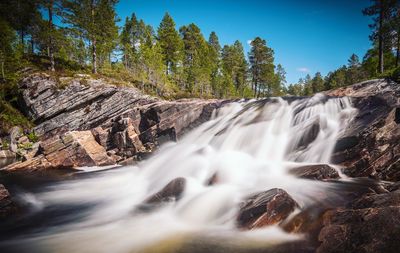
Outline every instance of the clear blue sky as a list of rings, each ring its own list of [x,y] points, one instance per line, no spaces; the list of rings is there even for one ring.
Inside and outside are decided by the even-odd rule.
[[[371,45],[368,37],[370,33],[369,27],[370,19],[362,15],[361,10],[369,5],[369,1],[362,0],[227,0],[120,0],[117,6],[117,12],[121,20],[120,26],[124,22],[125,18],[134,12],[138,18],[153,26],[156,31],[165,12],[169,12],[177,24],[177,29],[181,26],[192,22],[199,26],[206,40],[212,30],[216,32],[222,44],[231,44],[237,39],[242,42],[247,53],[249,49],[248,41],[259,36],[267,41],[267,45],[273,48],[275,52],[275,62],[282,64],[286,71],[288,83],[293,83],[308,73],[312,75],[319,70],[324,75],[342,65],[347,63],[347,60],[352,53],[356,53],[361,59]]]

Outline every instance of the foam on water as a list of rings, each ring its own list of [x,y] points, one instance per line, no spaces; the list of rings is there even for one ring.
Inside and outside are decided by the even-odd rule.
[[[245,232],[236,229],[235,222],[239,204],[247,195],[277,187],[285,189],[301,206],[311,205],[327,183],[298,179],[286,173],[289,168],[310,163],[328,163],[340,131],[344,129],[356,113],[348,98],[327,98],[319,94],[310,98],[296,100],[291,103],[280,98],[232,103],[215,112],[212,119],[194,130],[177,143],[169,143],[160,148],[151,158],[139,165],[98,172],[92,177],[55,184],[42,192],[28,197],[32,203],[40,203],[42,209],[63,205],[90,206],[89,210],[84,209],[76,221],[49,227],[20,239],[8,242],[9,244],[28,245],[32,251],[59,252],[135,252],[156,244],[167,238],[192,235],[201,236],[217,235],[230,238],[246,238],[250,240],[273,241],[292,240],[299,237],[284,232],[275,226]],[[181,199],[149,213],[136,213],[135,209],[146,199],[177,177],[184,177],[187,181],[185,190]],[[218,180],[217,184],[209,186],[205,183],[216,173]]]

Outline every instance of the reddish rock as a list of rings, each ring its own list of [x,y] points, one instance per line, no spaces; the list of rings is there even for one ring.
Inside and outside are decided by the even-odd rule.
[[[369,208],[353,210],[349,209],[344,210],[338,209],[327,212],[324,216],[324,226],[319,235],[319,239],[321,244],[317,251],[318,253],[349,252],[360,253],[358,252],[369,253],[381,252],[390,253],[398,253],[400,246],[400,206],[391,206],[380,208]]]
[[[289,173],[301,178],[319,180],[323,180],[336,179],[340,178],[340,177],[337,171],[333,168],[328,165],[324,164],[319,164],[315,165],[308,165],[290,169]]]
[[[295,210],[298,205],[290,196],[287,192],[281,189],[276,188],[247,197],[241,205],[237,219],[237,224],[239,228],[252,229],[262,227],[279,223],[285,219]]]
[[[106,150],[96,142],[90,131],[73,131],[59,136],[55,136],[41,143],[40,146],[41,153],[31,159],[23,162],[18,162],[8,166],[4,169],[9,171],[25,169],[26,170],[38,170],[58,168],[72,168],[86,166],[98,166],[111,165],[116,163],[116,161],[107,155]]]
[[[186,179],[184,178],[176,178],[167,184],[165,187],[155,194],[149,197],[145,202],[145,203],[150,204],[172,201],[180,199],[184,191],[186,184]]]
[[[8,191],[4,186],[5,185],[0,184],[0,219],[6,218],[6,217],[10,215],[14,212],[16,208],[10,197],[10,195]]]

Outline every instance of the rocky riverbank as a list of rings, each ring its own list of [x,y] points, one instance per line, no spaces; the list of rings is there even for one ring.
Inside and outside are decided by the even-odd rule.
[[[42,73],[36,73],[28,76],[19,82],[22,90],[21,105],[24,112],[37,126],[31,132],[39,137],[37,142],[30,142],[27,136],[23,134],[21,129],[15,128],[7,139],[11,149],[2,152],[9,156],[20,156],[22,160],[5,168],[6,171],[19,170],[41,170],[63,168],[74,168],[84,166],[99,166],[110,165],[135,161],[154,150],[157,146],[166,141],[175,141],[186,131],[208,120],[211,116],[213,110],[222,106],[226,101],[216,100],[184,99],[172,102],[162,100],[146,95],[134,88],[123,88],[112,85],[109,81],[101,79],[93,79],[84,75],[79,75],[73,78],[65,78],[57,79]]]

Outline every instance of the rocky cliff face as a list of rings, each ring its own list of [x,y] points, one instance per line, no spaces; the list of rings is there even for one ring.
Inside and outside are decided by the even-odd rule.
[[[215,100],[185,99],[171,102],[145,95],[135,88],[123,88],[114,86],[108,81],[100,79],[92,79],[86,76],[79,75],[73,78],[63,78],[59,80],[42,73],[37,73],[28,76],[19,82],[22,90],[21,105],[25,112],[36,124],[34,131],[42,140],[39,145],[24,161],[8,166],[5,170],[18,170],[22,169],[37,170],[52,168],[72,168],[82,166],[96,166],[116,164],[127,159],[135,160],[147,153],[163,142],[168,141],[175,141],[187,130],[209,119],[214,109],[223,105],[225,101]]]
[[[396,83],[383,80],[372,80],[336,90],[327,92],[327,95],[338,96],[348,96],[352,97],[354,105],[359,111],[358,115],[338,140],[333,158],[333,162],[342,166],[344,173],[352,177],[370,177],[383,180],[396,181],[400,180],[400,173],[399,171],[400,163],[400,86]]]

